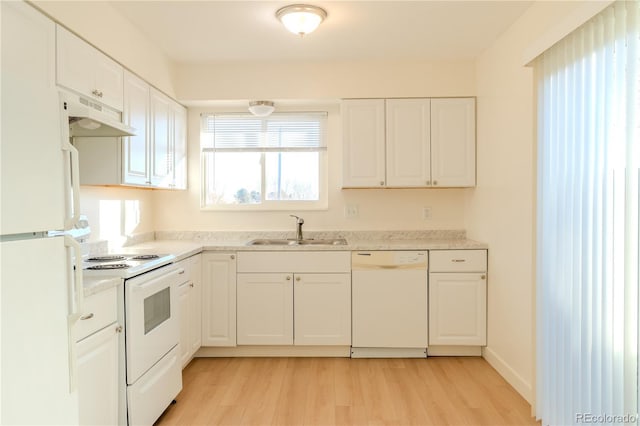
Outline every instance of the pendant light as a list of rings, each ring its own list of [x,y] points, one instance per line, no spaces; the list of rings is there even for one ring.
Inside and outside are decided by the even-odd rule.
[[[314,31],[327,16],[326,10],[316,6],[300,4],[296,4],[283,7],[276,12],[276,16],[290,32],[303,36]]]

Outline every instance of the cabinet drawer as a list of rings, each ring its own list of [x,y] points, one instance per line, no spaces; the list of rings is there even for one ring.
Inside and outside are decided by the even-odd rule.
[[[117,286],[90,296],[85,299],[82,315],[76,326],[76,339],[79,341],[101,329],[112,323],[117,322]]]
[[[485,272],[487,269],[487,250],[429,250],[429,272]]]
[[[201,267],[201,255],[197,254],[176,263],[177,266],[184,269],[184,273],[180,273],[180,284],[184,283],[194,281],[194,277],[198,277],[199,270]]]

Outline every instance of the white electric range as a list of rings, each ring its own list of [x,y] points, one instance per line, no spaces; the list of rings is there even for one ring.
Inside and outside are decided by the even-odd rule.
[[[173,254],[110,254],[83,258],[83,277],[89,279],[115,278],[124,281],[119,294],[118,309],[119,322],[124,325],[124,336],[121,341],[120,372],[120,423],[132,425],[152,425],[182,389],[179,341],[178,286],[185,271],[172,263],[176,259]]]

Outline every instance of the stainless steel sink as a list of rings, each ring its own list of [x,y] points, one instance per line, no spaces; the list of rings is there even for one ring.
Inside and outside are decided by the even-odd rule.
[[[304,239],[300,240],[292,239],[253,239],[246,244],[250,246],[255,245],[268,246],[266,245],[281,246],[313,245],[347,245],[347,240],[340,238],[336,239]]]

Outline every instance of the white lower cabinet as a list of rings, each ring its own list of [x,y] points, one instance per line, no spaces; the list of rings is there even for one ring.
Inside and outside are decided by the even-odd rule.
[[[294,320],[295,329],[294,344],[299,345],[351,345],[351,275],[344,273],[336,274],[294,274]]]
[[[180,317],[180,360],[183,367],[187,365],[201,345],[202,328],[201,315],[201,298],[202,290],[201,255],[199,254],[178,262],[178,265],[184,269],[184,278],[178,289],[179,293]]]
[[[293,345],[293,274],[270,273],[264,274],[247,274],[239,273],[237,280],[237,345]]]
[[[429,316],[429,345],[451,345],[482,346],[486,345],[486,275],[479,273],[431,273],[429,288],[430,311]]]
[[[251,345],[348,346],[351,342],[351,280],[349,252],[240,252],[238,256],[237,293],[237,345]]]
[[[429,297],[429,346],[461,346],[485,346],[487,342],[486,326],[487,316],[487,254],[486,250],[434,250],[430,252]]]
[[[81,425],[114,425],[118,423],[118,334],[115,323],[84,339],[77,344],[78,354],[78,375],[79,417]]]
[[[282,274],[278,273],[239,273],[238,278],[237,344],[245,345],[351,345],[351,285],[350,274],[342,273],[335,274],[311,273]]]
[[[236,346],[236,255],[231,253],[204,252],[202,258],[202,346]]]
[[[113,425],[118,424],[119,394],[119,339],[122,328],[117,322],[117,287],[113,287],[85,298],[83,310],[80,320],[75,328],[75,332],[78,339],[77,346],[78,358],[77,362],[79,411],[79,424],[84,425]]]

